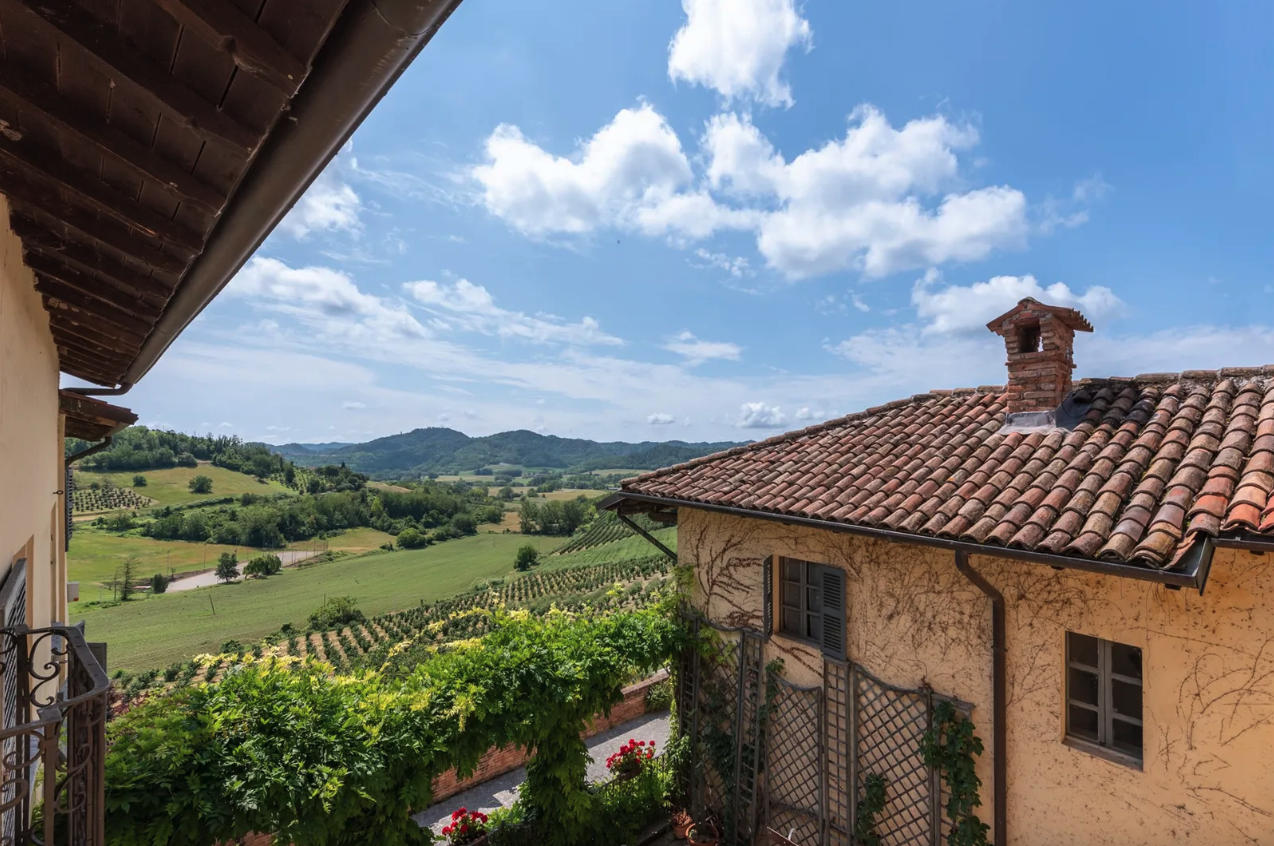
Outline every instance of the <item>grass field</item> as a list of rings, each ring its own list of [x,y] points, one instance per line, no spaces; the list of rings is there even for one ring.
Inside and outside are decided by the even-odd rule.
[[[72,623],[85,620],[90,640],[105,640],[109,646],[108,667],[134,670],[156,668],[205,652],[215,652],[224,641],[233,638],[248,644],[279,628],[286,621],[303,627],[308,614],[330,595],[355,596],[360,609],[370,615],[408,608],[424,601],[448,597],[466,589],[481,580],[511,575],[517,547],[529,542],[546,552],[562,542],[559,538],[482,534],[418,550],[376,554],[331,562],[304,569],[287,569],[275,577],[152,597],[107,608],[71,608]]]
[[[538,498],[550,500],[572,500],[577,498],[582,495],[590,499],[596,497],[604,495],[606,491],[601,491],[578,489],[562,489],[548,493],[540,494]]]
[[[139,493],[156,500],[158,505],[176,505],[246,493],[272,494],[277,493],[293,493],[288,488],[274,481],[259,484],[254,477],[208,464],[202,464],[194,468],[184,467],[145,471],[139,473],[147,478],[147,486],[136,489]],[[93,482],[108,479],[118,487],[132,487],[134,472],[102,473],[90,471],[76,471],[76,486],[87,486]],[[212,494],[193,494],[188,489],[189,480],[197,475],[205,475],[213,480]]]
[[[96,586],[111,580],[125,559],[131,555],[140,559],[134,577],[148,577],[157,572],[166,574],[192,571],[214,566],[221,552],[236,552],[241,560],[259,553],[256,549],[236,546],[159,540],[145,537],[122,536],[85,526],[77,526],[73,535],[68,556],[69,580],[80,582],[84,601],[97,600]],[[361,553],[376,549],[392,539],[392,535],[369,528],[357,528],[325,541],[302,541],[288,545],[290,549],[314,548],[326,543],[329,550]]]
[[[626,468],[610,468],[591,471],[596,476],[620,475],[626,478],[638,476],[651,471],[650,470]]]

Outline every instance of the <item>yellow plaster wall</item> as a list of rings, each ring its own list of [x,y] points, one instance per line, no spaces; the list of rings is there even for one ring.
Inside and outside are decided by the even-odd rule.
[[[1274,844],[1274,557],[1218,549],[1206,594],[980,555],[970,560],[1007,597],[1009,843],[1042,846],[1084,844]],[[990,605],[956,570],[949,552],[682,508],[679,516],[678,549],[682,564],[696,565],[695,603],[716,621],[761,627],[761,561],[767,555],[789,556],[839,566],[847,573],[847,645],[850,657],[887,682],[911,688],[926,680],[935,690],[974,703],[973,720],[987,748],[977,767],[983,783],[983,821],[992,823]],[[1144,651],[1144,765],[1139,770],[1062,745],[1064,636],[1068,630],[1139,646]],[[806,684],[821,681],[822,659],[814,649],[777,634],[767,644],[767,660],[782,656],[789,679]]]
[[[8,202],[0,195],[0,573],[7,573],[15,556],[29,555],[28,609],[31,621],[37,626],[47,624],[60,607],[64,610],[64,559],[59,552],[61,536],[61,500],[57,493],[62,487],[58,359],[47,316],[29,270],[23,265],[20,240],[10,231]]]

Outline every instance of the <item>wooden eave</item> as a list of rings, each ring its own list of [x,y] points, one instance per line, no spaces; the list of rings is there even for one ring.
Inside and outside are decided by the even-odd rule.
[[[307,78],[330,35],[340,25],[348,0],[0,0],[0,192],[8,197],[11,222],[47,307],[63,373],[109,387],[119,383],[220,222],[231,200]],[[96,413],[101,408],[81,396],[75,407]],[[84,432],[99,432],[103,424],[83,417]]]
[[[138,416],[129,409],[107,403],[97,399],[80,395],[63,389],[59,394],[59,404],[61,413],[65,416],[65,436],[90,441],[99,441],[136,422]]]

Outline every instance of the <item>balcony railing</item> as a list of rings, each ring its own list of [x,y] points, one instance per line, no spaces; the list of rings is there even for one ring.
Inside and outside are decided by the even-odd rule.
[[[104,787],[105,731],[110,683],[77,628],[62,626],[30,629],[23,625],[0,629],[0,702],[4,711],[0,731],[0,846],[102,846],[104,842]]]

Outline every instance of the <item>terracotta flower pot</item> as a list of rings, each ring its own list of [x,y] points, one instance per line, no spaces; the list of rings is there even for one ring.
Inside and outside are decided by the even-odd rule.
[[[671,828],[674,839],[679,840],[686,840],[689,829],[694,822],[687,813],[681,812],[672,816],[671,823]]]
[[[687,834],[690,846],[717,846],[719,839],[719,833],[712,823],[699,823],[691,826]]]

